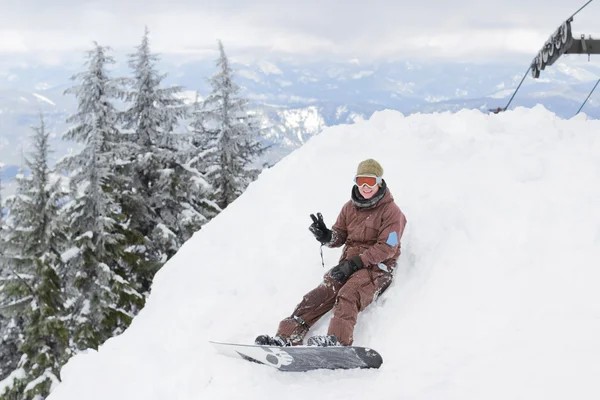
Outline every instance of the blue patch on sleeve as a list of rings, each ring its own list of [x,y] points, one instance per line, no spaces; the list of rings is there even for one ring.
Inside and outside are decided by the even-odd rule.
[[[397,245],[399,242],[397,233],[394,231],[389,234],[386,243],[389,245],[393,247]]]

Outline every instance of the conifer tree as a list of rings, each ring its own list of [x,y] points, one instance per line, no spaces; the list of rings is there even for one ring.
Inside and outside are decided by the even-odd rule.
[[[103,342],[128,326],[132,317],[144,304],[144,297],[134,289],[135,283],[131,283],[131,266],[124,261],[126,234],[119,222],[125,219],[117,200],[117,190],[127,178],[117,173],[117,168],[127,156],[127,147],[123,145],[118,127],[118,112],[110,101],[119,97],[121,91],[117,82],[109,77],[107,66],[115,61],[108,53],[109,48],[95,44],[93,50],[88,52],[87,69],[72,78],[79,83],[66,90],[66,94],[74,94],[78,102],[78,111],[66,120],[72,124],[64,138],[83,144],[81,152],[65,160],[62,165],[70,171],[71,201],[67,208],[72,246],[68,254],[68,269],[69,293],[72,298],[73,341],[78,349],[97,348]]]
[[[3,216],[3,207],[2,188],[2,173],[3,165],[4,164],[0,163],[0,221],[2,220]],[[1,228],[1,224],[0,226]]]
[[[20,354],[18,351],[19,343],[20,326],[18,316],[4,316],[0,311],[0,381],[4,380],[16,367],[19,360]],[[2,191],[1,175],[2,166],[0,163],[0,304],[6,303],[3,297],[4,292],[5,282],[10,279],[8,272],[9,270],[8,261],[5,256],[6,252],[6,233],[7,229],[3,212],[4,206],[1,195]]]
[[[1,313],[0,316],[0,381],[4,380],[8,375],[16,369],[21,354],[19,351],[21,329],[19,328],[22,324],[17,315],[4,317]],[[3,284],[0,282],[0,291],[3,291]],[[0,302],[4,301],[0,298]]]
[[[186,115],[186,107],[178,94],[182,91],[180,86],[161,87],[166,75],[158,73],[156,64],[160,57],[150,51],[149,33],[146,29],[142,42],[135,53],[131,54],[129,64],[133,71],[129,92],[125,99],[130,104],[124,114],[124,127],[130,131],[134,157],[128,166],[132,185],[123,191],[124,198],[123,203],[126,214],[130,217],[127,225],[144,240],[136,243],[143,255],[137,265],[137,274],[141,292],[146,292],[156,271],[178,250],[182,243],[206,222],[208,213],[199,206],[199,199],[205,198],[206,185],[202,185],[204,178],[202,174],[187,165],[180,151],[183,136],[175,134],[175,130]]]
[[[250,168],[253,161],[267,149],[260,142],[258,137],[259,129],[257,122],[252,116],[248,109],[248,101],[239,95],[241,88],[234,82],[233,71],[221,41],[218,41],[219,57],[216,63],[218,70],[210,79],[212,90],[203,103],[202,109],[196,112],[194,126],[200,136],[203,158],[198,161],[203,164],[201,170],[206,172],[208,178],[215,188],[214,197],[219,207],[223,209],[236,199],[246,188],[249,183],[256,178],[259,170]]]
[[[59,380],[60,368],[69,355],[67,328],[63,322],[66,317],[60,274],[61,268],[61,255],[65,241],[65,229],[60,208],[61,199],[66,195],[61,189],[61,179],[51,174],[48,164],[48,137],[42,116],[40,116],[40,126],[35,128],[33,158],[26,163],[32,172],[29,178],[19,174],[17,194],[6,201],[9,211],[8,232],[6,242],[6,256],[9,273],[3,282],[0,309],[5,318],[21,318],[22,337],[19,341],[19,351],[22,355],[17,366],[24,373],[1,397],[8,399],[18,398],[32,399],[38,396],[44,397]]]

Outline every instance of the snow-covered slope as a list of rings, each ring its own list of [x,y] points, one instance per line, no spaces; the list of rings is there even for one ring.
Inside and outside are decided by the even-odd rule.
[[[62,382],[50,396],[49,400],[257,399],[591,399],[599,397],[600,355],[600,206],[600,121],[586,120],[583,114],[572,120],[563,120],[541,107],[490,115],[474,111],[405,117],[396,111],[376,112],[369,120],[327,128],[259,177],[242,196],[189,240],[156,276],[150,300],[125,333],[108,341],[100,350],[74,357],[62,370]],[[349,195],[357,162],[370,157],[380,160],[385,170],[384,177],[408,221],[395,281],[385,294],[360,315],[354,342],[380,350],[385,361],[380,370],[325,371],[291,374],[217,354],[207,341],[252,342],[257,334],[274,332],[280,319],[288,315],[304,293],[319,283],[323,274],[318,244],[308,230],[310,213],[322,212],[329,227]],[[323,249],[327,269],[335,264],[341,250]],[[329,313],[313,329],[314,334],[326,332]]]

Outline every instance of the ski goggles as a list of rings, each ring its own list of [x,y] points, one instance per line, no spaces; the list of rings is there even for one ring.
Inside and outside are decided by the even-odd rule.
[[[371,188],[374,187],[382,182],[382,178],[381,177],[369,176],[362,176],[358,175],[354,179],[355,184],[359,187],[366,185]]]

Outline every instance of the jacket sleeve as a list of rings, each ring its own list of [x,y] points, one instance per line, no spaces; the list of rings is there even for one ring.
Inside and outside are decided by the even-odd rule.
[[[332,237],[331,241],[326,245],[331,248],[339,247],[345,244],[347,237],[348,231],[347,233],[346,215],[347,217],[348,202],[342,208],[338,216],[336,221],[332,227]]]
[[[401,240],[407,221],[404,215],[398,207],[393,207],[384,215],[384,219],[378,235],[377,242],[372,246],[360,255],[362,261],[365,266],[370,265],[375,265],[393,257],[400,246]]]

